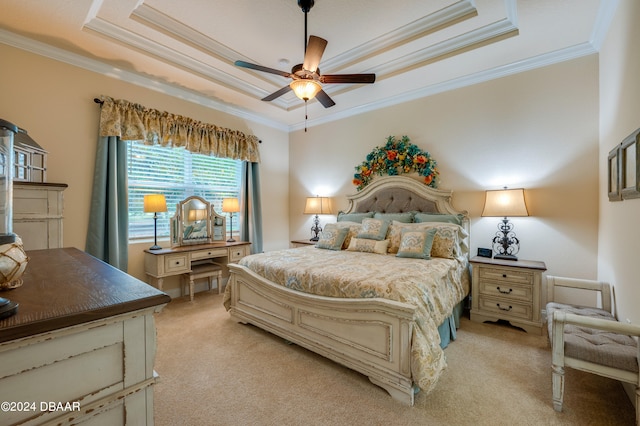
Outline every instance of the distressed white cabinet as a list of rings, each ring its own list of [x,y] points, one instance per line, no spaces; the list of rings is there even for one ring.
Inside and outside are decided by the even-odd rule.
[[[13,232],[21,237],[25,250],[33,250],[63,247],[63,212],[64,208],[63,191],[67,188],[67,184],[50,183],[18,182],[14,180],[13,189]]]
[[[156,379],[154,368],[156,348],[156,333],[153,314],[170,302],[169,296],[77,249],[58,249],[29,251],[30,261],[25,274],[23,286],[1,295],[19,304],[17,315],[0,320],[0,401],[4,404],[0,413],[0,424],[40,425],[44,424],[121,425],[153,425],[153,385]]]

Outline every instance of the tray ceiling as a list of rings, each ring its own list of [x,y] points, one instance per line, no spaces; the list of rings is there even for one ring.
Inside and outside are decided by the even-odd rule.
[[[290,93],[268,103],[260,99],[288,84],[288,78],[233,66],[234,61],[242,60],[285,71],[302,61],[304,54],[304,15],[295,0],[187,0],[3,0],[0,18],[0,42],[28,50],[290,131],[303,125],[305,114],[304,102]],[[323,74],[350,73],[376,73],[377,79],[373,85],[325,84],[324,89],[337,104],[327,110],[315,100],[308,102],[309,125],[327,121],[569,59],[596,53],[615,8],[615,2],[594,0],[402,0],[396,3],[385,0],[317,0],[308,15],[308,33],[329,40],[320,65]]]

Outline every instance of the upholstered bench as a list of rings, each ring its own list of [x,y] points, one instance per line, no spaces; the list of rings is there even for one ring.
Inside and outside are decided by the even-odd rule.
[[[561,287],[597,291],[601,293],[601,308],[549,302],[546,307],[549,339],[552,346],[552,368],[553,402],[555,411],[562,411],[564,388],[564,366],[634,384],[636,388],[636,418],[640,423],[640,379],[639,364],[640,354],[637,339],[640,334],[640,327],[618,322],[612,312],[611,295],[611,287],[608,283],[584,280],[547,276],[549,300],[553,300],[555,287]]]
[[[208,284],[208,289],[212,290],[212,280],[214,276],[216,278],[217,290],[219,294],[221,292],[221,288],[222,266],[216,263],[209,261],[199,264],[192,263],[191,268],[191,272],[185,273],[183,275],[183,283],[188,283],[190,299],[193,302],[194,294],[194,281],[198,279],[207,278]],[[184,296],[184,289],[183,294]]]

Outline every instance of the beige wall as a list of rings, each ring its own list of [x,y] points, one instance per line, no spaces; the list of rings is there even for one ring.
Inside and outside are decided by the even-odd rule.
[[[84,249],[86,237],[99,117],[99,106],[93,102],[93,98],[102,95],[125,99],[153,108],[191,117],[203,121],[257,135],[264,142],[260,145],[262,158],[261,179],[263,194],[263,213],[266,225],[264,230],[265,250],[279,244],[286,244],[288,231],[288,133],[236,117],[112,78],[0,44],[0,56],[2,60],[2,71],[0,81],[0,117],[25,129],[48,153],[48,181],[66,183],[70,186],[65,192],[64,245]],[[143,250],[149,246],[149,242],[130,245],[129,274],[144,280]],[[168,287],[178,284],[168,280]],[[168,246],[168,241],[161,241],[161,245]]]
[[[506,187],[525,187],[532,218],[513,218],[521,245],[520,258],[546,261],[549,274],[593,278],[597,276],[598,230],[598,58],[593,55],[587,57],[483,83],[320,126],[291,134],[290,146],[290,232],[292,237],[308,238],[311,218],[301,214],[305,197],[313,194],[335,196],[339,208],[347,208],[345,195],[356,192],[352,180],[354,169],[375,146],[384,145],[387,135],[408,135],[413,143],[430,152],[438,163],[441,175],[441,188],[452,189],[454,207],[470,212],[472,254],[480,247],[487,247],[495,232],[499,218],[481,218],[485,190]],[[322,223],[336,219],[322,216]]]
[[[600,54],[600,194],[599,250],[598,275],[599,279],[611,282],[615,288],[617,306],[620,320],[624,321],[628,319],[635,324],[640,324],[640,277],[638,265],[638,253],[640,253],[640,228],[638,224],[640,216],[640,199],[627,200],[620,202],[609,202],[606,194],[607,182],[607,156],[609,151],[640,126],[640,54],[638,50],[638,40],[640,40],[640,28],[637,23],[640,16],[640,3],[636,1],[623,0],[619,4],[614,20]]]

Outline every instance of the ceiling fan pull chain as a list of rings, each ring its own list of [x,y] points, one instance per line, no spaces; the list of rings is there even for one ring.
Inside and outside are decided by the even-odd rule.
[[[305,99],[305,130],[304,128],[305,134],[307,131],[307,121],[308,117],[307,112],[307,102]]]

